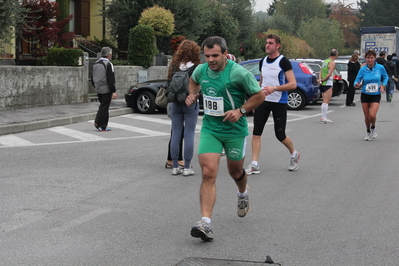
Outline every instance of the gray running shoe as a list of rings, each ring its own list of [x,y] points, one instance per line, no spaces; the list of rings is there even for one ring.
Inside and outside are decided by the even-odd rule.
[[[172,173],[172,175],[177,175],[182,173],[182,169],[178,168],[173,168]]]
[[[293,159],[291,156],[290,161],[289,171],[296,171],[298,169],[299,165],[300,154],[298,151],[297,154]]]
[[[374,139],[377,137],[377,132],[375,128],[373,129],[372,127],[371,132],[371,138]]]
[[[320,123],[323,124],[333,123],[333,121],[329,119],[320,119]]]
[[[195,171],[194,173],[194,169],[193,171],[191,167],[190,169],[184,169],[183,172],[183,176],[187,176],[194,175]]]
[[[248,175],[255,174],[260,174],[260,170],[259,166],[256,166],[253,164],[251,162],[245,170]]]
[[[239,217],[245,217],[247,213],[248,213],[250,208],[249,207],[249,198],[248,194],[249,192],[249,188],[247,184],[247,195],[243,198],[238,197],[238,200],[237,213]]]
[[[192,227],[191,232],[191,236],[195,237],[196,238],[200,238],[204,241],[212,241],[214,237],[213,236],[213,232],[209,223],[205,222],[205,220],[200,220],[202,221],[198,221],[195,226]]]
[[[371,141],[372,140],[371,133],[372,132],[367,132],[367,134],[365,138],[365,141]]]

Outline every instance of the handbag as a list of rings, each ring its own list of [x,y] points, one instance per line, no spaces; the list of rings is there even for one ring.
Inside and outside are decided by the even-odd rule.
[[[162,108],[166,108],[168,103],[167,89],[165,87],[161,87],[158,92],[156,96],[155,101],[156,105]]]

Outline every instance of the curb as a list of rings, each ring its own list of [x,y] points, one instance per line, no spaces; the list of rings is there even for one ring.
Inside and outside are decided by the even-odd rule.
[[[52,127],[65,125],[82,122],[95,119],[96,112],[93,113],[83,114],[66,117],[57,118],[24,123],[6,125],[4,126],[0,126],[0,135],[10,134],[47,128]],[[124,108],[109,110],[109,116],[112,117],[127,114],[133,113],[132,108]]]

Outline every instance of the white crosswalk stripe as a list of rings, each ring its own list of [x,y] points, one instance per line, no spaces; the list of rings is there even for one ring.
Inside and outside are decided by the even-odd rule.
[[[86,133],[81,131],[75,130],[61,126],[57,127],[55,127],[47,129],[49,130],[56,133],[68,136],[74,138],[84,141],[95,141],[104,140],[108,139],[106,138],[92,134]]]
[[[16,136],[12,135],[7,135],[3,136],[0,136],[0,144],[4,146],[25,146],[34,145],[32,142],[28,141]]]
[[[169,119],[162,119],[145,116],[141,115],[133,114],[128,114],[126,115],[122,115],[121,117],[129,118],[132,119],[145,121],[157,123],[168,125],[171,125],[171,120]],[[196,129],[197,131],[201,130],[201,125],[196,124]],[[197,118],[202,119],[202,115]]]
[[[109,122],[108,125],[111,128],[123,129],[124,130],[142,134],[152,136],[161,136],[170,135],[170,133],[163,132],[151,130],[143,128],[132,126],[122,124],[118,123]],[[92,121],[88,121],[91,122],[92,124]]]

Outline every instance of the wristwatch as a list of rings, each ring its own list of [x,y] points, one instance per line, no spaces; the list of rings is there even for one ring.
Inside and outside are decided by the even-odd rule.
[[[246,115],[246,110],[243,106],[242,108],[241,106],[240,111],[242,115]]]

